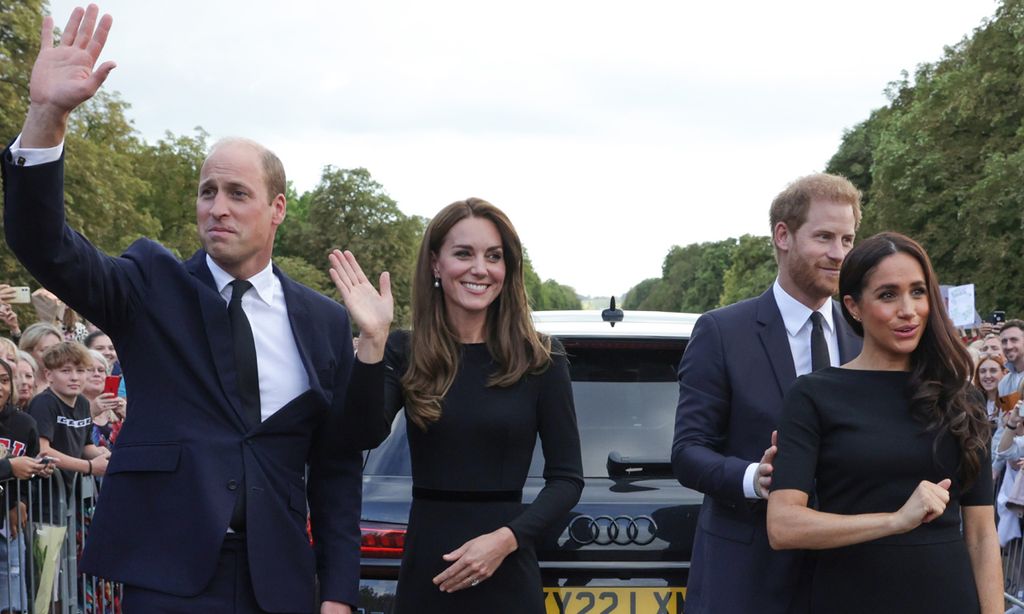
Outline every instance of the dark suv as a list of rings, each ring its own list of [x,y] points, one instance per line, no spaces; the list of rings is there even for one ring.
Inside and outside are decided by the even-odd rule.
[[[558,337],[568,353],[582,446],[585,487],[580,501],[568,516],[538,541],[537,552],[543,578],[547,612],[563,614],[682,613],[693,537],[702,495],[681,486],[671,475],[670,456],[678,391],[676,369],[697,316],[693,314],[612,311],[535,312],[534,321],[539,331]],[[366,614],[391,613],[411,500],[411,473],[404,415],[399,413],[388,440],[368,454],[364,472],[362,518],[361,597],[359,612]],[[524,503],[532,500],[543,485],[541,451],[538,445],[524,490]]]

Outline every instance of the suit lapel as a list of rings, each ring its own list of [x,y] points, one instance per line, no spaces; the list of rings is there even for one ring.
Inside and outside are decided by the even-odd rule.
[[[319,380],[311,358],[311,349],[315,343],[316,336],[325,334],[324,331],[317,331],[314,326],[313,318],[310,317],[308,301],[298,284],[288,277],[276,265],[272,268],[275,274],[279,278],[287,307],[288,317],[297,348],[312,389],[322,393]]]
[[[836,323],[837,337],[840,355],[840,364],[846,364],[858,356],[862,348],[863,340],[850,328],[842,314],[841,308],[837,302],[833,300],[833,318]]]
[[[196,280],[195,287],[206,335],[219,381],[241,429],[246,430],[246,423],[240,406],[230,322],[228,318],[226,305],[221,295],[217,292],[213,278],[206,263],[206,253],[200,249],[184,264]]]
[[[796,379],[796,374],[788,337],[780,312],[771,287],[757,299],[757,319],[760,326],[759,337],[770,362],[780,393],[784,394]]]

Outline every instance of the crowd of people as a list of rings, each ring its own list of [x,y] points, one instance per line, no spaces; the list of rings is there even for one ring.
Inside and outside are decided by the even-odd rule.
[[[1024,319],[1010,319],[1003,322],[986,323],[975,340],[967,346],[974,360],[975,369],[972,381],[979,399],[984,399],[987,415],[992,427],[992,469],[996,490],[997,532],[1000,546],[1010,553],[1024,553],[1022,534],[1024,511],[1024,413],[1024,404],[1021,400],[1024,389]],[[1007,566],[1008,574],[1007,583],[1018,599],[1024,598],[1024,579],[1020,565]],[[1014,605],[1013,614],[1024,614],[1024,608]]]
[[[565,351],[533,328],[524,287],[521,243],[505,213],[480,198],[458,201],[441,210],[426,227],[413,281],[413,329],[389,334],[394,308],[387,272],[374,287],[350,252],[332,252],[329,273],[347,309],[290,279],[272,264],[274,236],[286,213],[284,166],[270,150],[246,138],[215,143],[199,172],[195,217],[203,249],[183,263],[157,243],[141,238],[117,258],[104,254],[66,225],[63,197],[64,137],[72,111],[94,95],[115,65],[96,65],[113,22],[94,6],[74,10],[59,44],[49,44],[53,21],[46,17],[30,87],[32,103],[21,133],[4,153],[5,236],[12,251],[43,287],[33,294],[37,322],[21,330],[8,287],[0,287],[0,318],[13,338],[0,344],[0,435],[7,443],[0,476],[29,481],[52,474],[106,477],[80,565],[87,573],[121,582],[126,614],[191,611],[350,613],[358,602],[361,451],[382,442],[397,411],[407,412],[413,477],[413,501],[397,593],[397,611],[538,613],[544,608],[533,541],[572,510],[583,488],[579,440]],[[885,232],[856,242],[862,194],[843,177],[818,173],[793,181],[772,203],[769,217],[779,276],[761,296],[701,315],[682,359],[671,466],[680,483],[705,494],[695,536],[685,607],[689,613],[1002,612],[1003,582],[999,546],[1021,539],[1024,476],[1024,321],[991,322],[969,348],[951,323],[927,252],[909,237]],[[545,486],[530,505],[522,505],[522,489],[536,439],[543,445]],[[26,510],[15,504],[6,518],[8,556],[21,549]],[[24,587],[6,594],[8,611],[24,609]],[[132,409],[128,417],[119,354],[131,379]],[[360,329],[354,354],[350,321]]]
[[[21,480],[19,489],[7,483],[3,499],[8,505],[8,511],[2,527],[7,540],[0,539],[0,611],[21,612],[27,607],[24,567],[26,561],[24,529],[28,521],[29,481],[48,478],[59,468],[65,480],[60,486],[67,495],[74,494],[75,474],[103,477],[111,450],[124,419],[127,403],[115,350],[106,334],[83,322],[55,296],[41,288],[33,293],[32,302],[35,321],[22,330],[17,313],[8,302],[13,296],[14,288],[0,283],[0,310],[6,330],[0,338],[0,457],[0,480]],[[59,524],[61,520],[51,508],[52,487],[38,487],[36,500],[41,506],[36,512],[37,520]],[[117,384],[107,390],[111,381]]]

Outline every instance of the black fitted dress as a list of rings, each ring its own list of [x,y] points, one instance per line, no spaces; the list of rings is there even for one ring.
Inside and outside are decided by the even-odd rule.
[[[566,357],[561,352],[553,356],[552,364],[541,374],[525,376],[520,382],[507,388],[487,387],[487,380],[496,367],[485,344],[463,344],[457,375],[442,404],[442,417],[424,431],[411,422],[408,426],[414,493],[396,599],[398,613],[544,613],[542,586],[533,541],[545,527],[565,517],[578,500],[583,484],[580,446]],[[453,593],[442,593],[431,580],[450,565],[440,557],[469,540],[504,527],[512,529],[520,548],[508,556],[487,581]],[[405,404],[399,380],[407,368],[408,332],[401,331],[390,335],[385,361],[388,368],[386,402],[391,416]],[[530,506],[520,502],[538,433],[544,455],[544,486]]]
[[[964,491],[958,475],[959,444],[950,436],[930,432],[910,415],[908,389],[909,373],[828,368],[799,378],[787,395],[783,410],[772,490],[795,489],[816,494],[820,511],[847,515],[896,511],[905,503],[922,479],[934,482],[951,477],[950,502],[942,516],[907,533],[850,546],[817,552],[812,588],[812,613],[887,612],[941,614],[966,614],[980,610],[971,564],[961,532],[961,506],[991,505],[994,494],[988,460],[982,458],[981,469],[971,489]]]

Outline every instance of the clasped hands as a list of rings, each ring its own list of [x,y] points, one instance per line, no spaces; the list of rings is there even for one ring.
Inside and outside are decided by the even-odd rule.
[[[443,555],[443,559],[451,564],[446,570],[434,577],[432,581],[441,591],[450,593],[472,587],[492,576],[496,570],[507,556],[519,547],[514,534],[507,526],[494,531],[471,539],[455,550]]]

